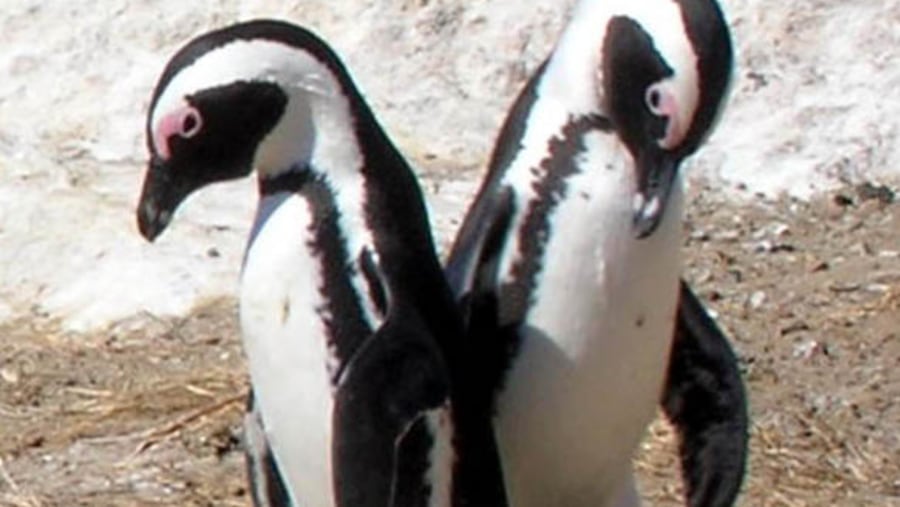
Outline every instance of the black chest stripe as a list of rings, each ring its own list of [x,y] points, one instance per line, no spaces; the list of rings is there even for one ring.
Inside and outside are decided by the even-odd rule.
[[[322,280],[318,290],[324,302],[316,311],[326,327],[328,349],[334,351],[338,365],[330,372],[332,383],[336,385],[344,367],[357,349],[374,332],[366,320],[363,305],[352,281],[354,268],[347,249],[347,242],[339,223],[340,214],[333,191],[325,180],[315,175],[314,171],[307,168],[287,172],[276,177],[260,181],[260,190],[263,195],[281,192],[295,192],[308,201],[312,214],[312,222],[308,229],[308,245],[322,266]]]
[[[525,212],[524,224],[519,230],[519,258],[511,269],[512,281],[500,287],[500,325],[522,322],[532,302],[537,276],[544,262],[543,257],[550,232],[550,216],[561,201],[567,197],[568,191],[567,179],[580,171],[576,159],[579,153],[585,151],[584,138],[587,133],[596,130],[608,132],[612,129],[609,119],[596,115],[582,117],[570,122],[561,131],[559,135],[548,142],[548,155],[539,166],[544,177],[534,183],[534,189],[537,195]]]
[[[344,367],[364,340],[374,332],[366,321],[363,307],[359,295],[351,282],[354,270],[347,249],[346,239],[339,225],[340,212],[337,207],[333,192],[324,180],[313,177],[300,193],[308,199],[312,210],[313,220],[309,230],[312,235],[309,245],[314,253],[319,257],[323,270],[323,279],[319,290],[325,302],[317,311],[323,320],[328,335],[329,345],[335,352],[338,362],[336,370],[331,372],[332,382],[336,383]]]
[[[267,178],[261,178],[258,182],[259,192],[261,196],[273,195],[280,192],[299,193],[308,182],[312,180],[312,170],[308,167],[302,167],[298,165],[290,170],[281,173],[276,176]]]

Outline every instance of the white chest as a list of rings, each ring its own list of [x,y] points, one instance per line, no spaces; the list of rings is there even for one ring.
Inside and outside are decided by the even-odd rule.
[[[306,232],[311,220],[309,205],[299,197],[272,196],[280,202],[261,202],[261,211],[271,205],[274,209],[257,229],[255,239],[248,248],[240,291],[240,319],[252,383],[270,444],[291,490],[297,492],[307,505],[333,505],[330,444],[331,440],[332,390],[328,366],[335,360],[327,346],[326,331],[319,313],[325,304],[320,291],[322,274],[320,265],[311,249]]]
[[[631,454],[656,410],[667,364],[677,300],[680,266],[681,190],[678,182],[662,225],[650,238],[635,240],[631,226],[633,185],[630,172],[615,164],[611,167],[588,159],[583,166],[596,168],[569,178],[567,194],[550,215],[550,230],[530,309],[520,332],[522,342],[498,401],[498,437],[513,505],[603,505],[629,471]]]

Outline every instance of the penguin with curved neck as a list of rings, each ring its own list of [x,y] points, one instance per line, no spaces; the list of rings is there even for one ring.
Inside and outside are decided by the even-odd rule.
[[[248,464],[256,505],[336,505],[347,506],[504,505],[505,499],[488,415],[473,412],[461,385],[462,324],[436,254],[421,193],[412,171],[377,122],[341,62],[327,44],[305,29],[279,21],[259,20],[235,25],[194,38],[169,61],[154,91],[146,128],[151,157],[137,211],[139,231],[151,242],[168,226],[177,207],[193,192],[212,183],[244,177],[256,170],[261,198],[244,259],[240,292],[240,320],[253,394],[247,421]]]
[[[725,20],[715,0],[581,0],[550,57],[534,74],[511,109],[496,143],[486,178],[466,216],[450,254],[445,272],[463,308],[470,338],[480,347],[480,383],[493,389],[481,402],[495,410],[495,428],[510,504],[519,507],[549,505],[631,507],[639,505],[630,459],[660,403],[679,431],[681,457],[690,506],[731,506],[743,478],[747,439],[746,400],[735,357],[726,339],[686,284],[680,281],[682,192],[679,168],[711,132],[725,101],[732,69],[731,41]]]

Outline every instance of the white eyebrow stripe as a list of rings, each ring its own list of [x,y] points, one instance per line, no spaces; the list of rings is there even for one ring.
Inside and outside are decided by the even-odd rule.
[[[600,54],[610,20],[615,17],[627,17],[639,24],[651,37],[657,52],[674,71],[675,75],[666,81],[680,99],[679,108],[679,118],[681,125],[690,126],[699,105],[700,96],[698,63],[699,59],[688,35],[679,3],[675,0],[582,0],[578,4],[566,30],[562,35],[548,68],[547,75],[551,78],[543,85],[547,94],[560,95],[580,113],[589,113],[604,101],[598,94],[596,84],[600,67]]]
[[[167,85],[157,100],[151,113],[151,129],[155,130],[164,116],[179,106],[180,102],[197,91],[242,81],[268,81],[285,83],[318,94],[330,94],[336,84],[330,76],[324,76],[312,69],[321,68],[324,64],[302,49],[281,43],[260,39],[238,39],[210,51],[179,71]]]

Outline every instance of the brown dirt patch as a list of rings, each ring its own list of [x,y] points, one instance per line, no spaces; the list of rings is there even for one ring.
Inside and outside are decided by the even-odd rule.
[[[756,198],[741,206],[720,201],[702,184],[693,185],[686,225],[687,276],[718,317],[742,358],[752,404],[752,450],[750,470],[740,505],[782,507],[900,505],[900,273],[900,206],[881,201],[872,189],[847,188],[809,203],[783,199],[768,201]],[[61,334],[53,324],[22,321],[0,329],[0,506],[249,506],[238,439],[246,383],[232,302],[215,300],[180,320],[140,319],[91,336]],[[642,488],[649,505],[678,506],[680,490],[670,428],[660,421],[654,425],[638,459]]]

